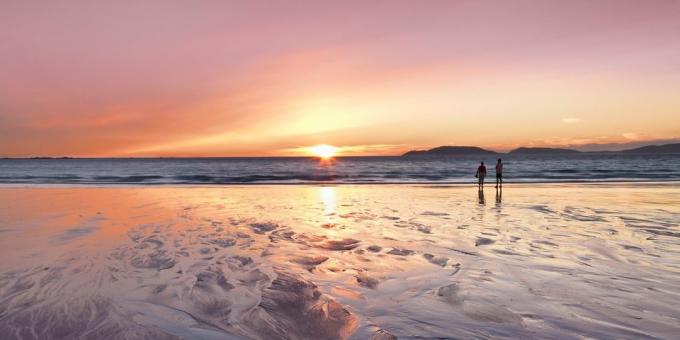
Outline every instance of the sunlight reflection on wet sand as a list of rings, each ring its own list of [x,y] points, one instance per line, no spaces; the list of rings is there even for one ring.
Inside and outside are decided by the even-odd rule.
[[[680,226],[680,191],[677,185],[610,184],[606,185],[511,185],[501,193],[489,188],[482,194],[469,187],[390,185],[73,188],[0,188],[0,333],[29,339],[83,336],[87,338],[262,338],[308,338],[435,337],[670,337],[680,331]]]

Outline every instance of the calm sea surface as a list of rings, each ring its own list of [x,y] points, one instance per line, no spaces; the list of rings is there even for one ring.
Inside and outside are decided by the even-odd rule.
[[[325,162],[310,158],[182,158],[148,159],[0,159],[0,183],[5,184],[222,184],[273,183],[465,183],[474,181],[474,174],[479,161],[484,161],[489,170],[488,180],[494,180],[495,157],[417,159],[397,157],[344,157]],[[571,156],[502,156],[505,164],[504,177],[506,182],[659,181],[680,181],[680,155],[646,155],[588,154]]]

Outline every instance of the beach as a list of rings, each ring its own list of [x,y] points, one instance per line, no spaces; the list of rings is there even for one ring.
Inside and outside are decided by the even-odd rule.
[[[674,338],[680,333],[680,184],[676,183],[511,184],[498,191],[488,184],[483,194],[471,185],[382,184],[374,185],[76,186],[5,186],[0,189],[0,332],[7,339],[95,338],[100,339],[251,339],[538,338],[566,339],[599,338]]]

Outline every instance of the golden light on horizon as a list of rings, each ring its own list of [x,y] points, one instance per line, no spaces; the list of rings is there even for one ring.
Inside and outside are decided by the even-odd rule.
[[[680,139],[680,122],[678,118],[680,76],[668,71],[680,69],[680,46],[677,1],[632,0],[636,5],[612,6],[614,0],[528,4],[520,0],[511,0],[492,5],[444,1],[432,6],[360,2],[361,15],[355,15],[357,4],[316,1],[314,6],[269,5],[267,11],[249,2],[223,1],[187,8],[163,2],[164,6],[126,6],[119,4],[92,4],[20,1],[0,11],[1,39],[22,45],[0,44],[0,102],[0,157],[140,157],[321,156],[309,150],[320,143],[334,143],[340,156],[397,156],[413,149],[452,145],[472,145],[503,152],[521,146],[604,150],[674,142]],[[238,26],[216,13],[240,13]],[[108,13],[103,20],[92,20],[93,13]],[[481,23],[502,23],[502,31]],[[409,17],[410,26],[393,19]],[[495,122],[492,130],[485,126],[487,120]],[[612,20],[594,20],[602,16]]]
[[[322,159],[329,159],[335,156],[339,150],[339,148],[329,145],[325,144],[321,144],[309,148],[309,150],[313,155],[318,157]]]

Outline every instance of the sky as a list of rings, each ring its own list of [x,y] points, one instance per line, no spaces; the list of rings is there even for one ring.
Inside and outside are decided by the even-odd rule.
[[[680,0],[617,0],[377,1],[3,1],[0,5],[0,157],[61,156],[132,157],[151,156],[291,156],[303,154],[307,147],[321,143],[338,146],[343,155],[388,155],[443,145],[474,145],[501,151],[520,146],[611,148],[627,143],[641,144],[680,139]]]

